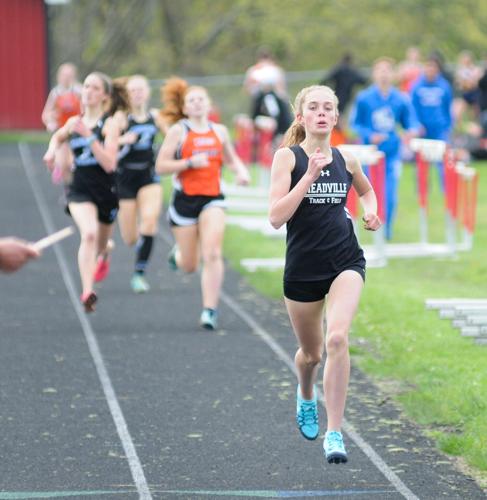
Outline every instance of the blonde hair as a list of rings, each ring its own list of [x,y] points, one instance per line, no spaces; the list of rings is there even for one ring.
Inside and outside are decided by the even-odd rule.
[[[183,111],[185,98],[188,93],[194,90],[201,90],[209,97],[206,88],[199,86],[190,86],[187,81],[178,77],[170,77],[161,88],[161,100],[163,107],[160,112],[160,115],[164,122],[168,123],[171,125],[186,117]]]
[[[301,143],[305,139],[306,135],[305,129],[303,125],[299,123],[297,116],[303,114],[303,108],[305,100],[308,94],[316,90],[324,90],[332,94],[334,106],[338,116],[338,99],[334,91],[330,87],[322,85],[313,85],[301,89],[296,96],[294,103],[293,109],[295,117],[292,123],[286,132],[281,147],[290,147]]]
[[[142,80],[149,90],[150,91],[151,90],[150,87],[149,81],[146,76],[145,76],[141,74],[134,74],[128,77],[127,76],[126,86],[133,80]]]
[[[387,56],[380,56],[373,61],[372,68],[376,67],[378,65],[385,63],[393,67],[395,66],[396,62],[394,58]]]

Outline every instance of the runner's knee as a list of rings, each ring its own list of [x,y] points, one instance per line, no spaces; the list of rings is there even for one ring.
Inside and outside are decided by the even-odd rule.
[[[305,363],[309,366],[312,367],[320,364],[321,363],[323,354],[322,353],[322,349],[307,350],[301,349]]]
[[[326,343],[326,348],[327,354],[335,354],[340,353],[348,348],[348,337],[347,333],[344,329],[336,328],[338,329],[331,330],[327,332]]]
[[[188,273],[193,273],[197,271],[198,265],[197,261],[193,260],[187,260],[181,259],[180,263],[178,260],[178,268],[182,270],[184,272],[190,274]]]
[[[95,245],[97,243],[98,235],[98,231],[94,228],[89,228],[91,229],[86,229],[81,231],[81,239],[82,243],[91,245]]]
[[[203,264],[207,264],[206,265],[214,263],[222,259],[222,253],[221,249],[217,248],[207,251],[203,251],[202,256],[202,257]]]
[[[141,221],[140,228],[140,233],[146,235],[152,235],[156,234],[158,225],[158,214],[154,213],[144,214]]]

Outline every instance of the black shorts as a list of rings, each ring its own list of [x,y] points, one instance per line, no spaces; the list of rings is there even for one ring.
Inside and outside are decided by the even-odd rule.
[[[335,280],[338,274],[330,278],[322,280],[310,281],[294,281],[284,280],[284,296],[291,300],[299,302],[313,302],[323,300],[328,293],[334,280]],[[340,271],[353,270],[360,274],[365,283],[365,267],[361,265],[355,264]]]
[[[135,199],[139,190],[147,185],[159,182],[160,178],[159,176],[155,175],[153,169],[135,170],[125,169],[121,169],[116,171],[116,182],[119,199]]]
[[[466,103],[472,106],[478,102],[479,94],[479,93],[478,89],[471,89],[473,90],[466,91],[462,93],[462,97]]]
[[[211,207],[215,207],[226,208],[226,206],[223,194],[217,196],[187,195],[181,191],[175,190],[167,212],[169,221],[171,226],[190,226],[198,223],[198,219],[202,211]]]
[[[107,192],[104,196],[97,195],[74,190],[72,187],[68,187],[66,195],[67,202],[66,211],[70,216],[69,203],[74,203],[91,202],[97,207],[98,219],[101,223],[107,224],[111,224],[114,222],[117,215],[119,205],[117,196],[115,190]]]

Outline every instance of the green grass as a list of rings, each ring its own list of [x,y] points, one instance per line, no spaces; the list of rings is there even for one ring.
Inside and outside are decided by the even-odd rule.
[[[487,481],[487,346],[476,345],[471,339],[461,337],[459,331],[452,327],[450,321],[439,319],[438,312],[425,309],[425,299],[430,298],[469,297],[487,297],[487,197],[487,164],[477,163],[480,176],[476,233],[473,250],[452,258],[390,259],[387,268],[368,268],[366,286],[362,297],[361,306],[354,323],[351,339],[354,362],[378,381],[395,381],[394,387],[401,387],[393,395],[409,416],[425,427],[441,449],[450,454],[463,456],[469,464],[480,471],[481,480]],[[284,241],[267,238],[257,233],[247,232],[234,227],[228,227],[225,239],[225,254],[235,268],[260,292],[274,299],[282,297],[282,271],[248,273],[240,265],[240,259],[247,257],[283,257],[285,248]],[[415,192],[414,170],[406,165],[400,184],[400,201],[393,242],[419,241],[418,213]],[[429,214],[430,240],[436,242],[445,241],[444,212],[436,176],[434,176]],[[362,243],[371,242],[370,234],[360,233]]]
[[[0,131],[0,143],[15,143],[22,142],[33,143],[37,143],[48,144],[50,137],[50,133],[43,131],[30,130],[32,131],[24,130],[26,131]]]

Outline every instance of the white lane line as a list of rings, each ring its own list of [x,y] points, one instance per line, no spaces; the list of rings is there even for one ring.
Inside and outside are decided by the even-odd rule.
[[[357,432],[344,418],[343,423],[343,429],[354,442],[396,489],[400,493],[408,500],[420,500],[401,480],[390,468],[380,456]],[[271,349],[288,367],[297,376],[294,362],[287,353],[272,336],[268,333],[247,313],[243,310],[237,302],[224,292],[222,291],[221,298],[224,303],[236,314],[247,323],[254,333],[262,339]],[[323,402],[323,397],[321,391],[318,391],[320,401]]]
[[[375,466],[387,479],[402,496],[408,500],[419,500],[419,498],[409,489],[380,456],[356,431],[351,424],[344,419],[342,428],[352,440],[356,444]],[[297,374],[294,362],[281,345],[246,312],[238,303],[222,290],[221,295],[221,301],[226,304],[229,308],[247,324],[254,334],[261,338],[287,367],[296,375]],[[164,240],[171,245],[173,240],[165,232],[160,234]],[[323,394],[318,390],[319,399],[323,404]]]
[[[133,479],[141,500],[153,500],[139,459],[133,442],[102,356],[95,333],[92,328],[90,323],[80,305],[75,285],[61,247],[56,243],[53,248],[71,301],[82,327],[99,379],[127,459]],[[19,142],[18,147],[24,169],[37,204],[47,233],[52,233],[57,229],[54,224],[44,197],[35,178],[35,174],[32,167],[33,163],[32,156],[28,145]]]
[[[352,440],[396,489],[400,493],[408,500],[420,500],[401,480],[391,469],[375,450],[360,436],[350,423],[349,424],[344,418],[342,428]],[[248,314],[243,310],[237,302],[224,292],[222,291],[221,296],[221,300],[251,328],[253,333],[260,337],[271,349],[288,367],[296,376],[297,374],[294,362],[287,353],[272,336],[268,333]],[[323,394],[319,391],[319,400],[323,403]]]

